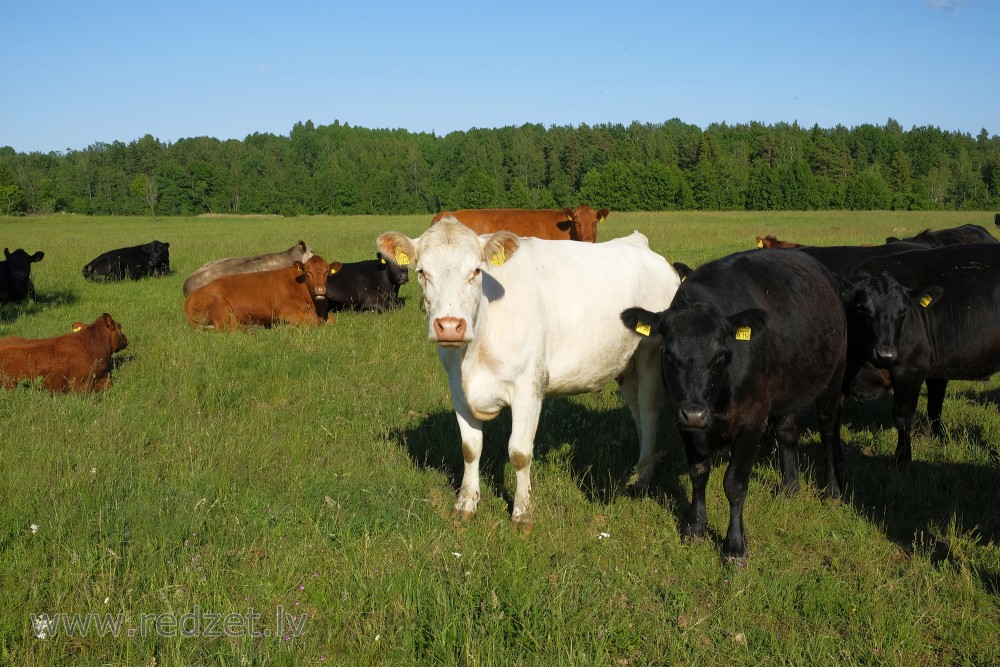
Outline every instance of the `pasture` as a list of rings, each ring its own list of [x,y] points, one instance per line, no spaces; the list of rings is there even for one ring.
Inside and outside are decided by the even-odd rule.
[[[400,291],[406,307],[388,314],[341,313],[333,326],[224,333],[193,331],[183,319],[182,283],[207,259],[282,250],[302,238],[329,262],[374,258],[376,234],[392,229],[419,236],[431,216],[255,218],[91,218],[66,216],[0,219],[0,244],[46,255],[32,270],[38,300],[0,310],[0,336],[54,337],[107,311],[120,322],[130,342],[112,373],[113,387],[99,395],[52,395],[30,385],[0,395],[2,458],[0,486],[0,664],[23,665],[731,665],[984,665],[1000,663],[1000,382],[949,382],[943,417],[950,438],[943,443],[929,439],[922,396],[911,467],[901,471],[891,463],[896,441],[888,399],[861,405],[849,401],[843,421],[848,496],[838,505],[822,499],[813,472],[819,449],[813,414],[806,414],[799,456],[804,488],[795,498],[779,495],[780,472],[772,447],[765,445],[751,479],[745,512],[750,542],[747,566],[736,567],[719,559],[729,510],[721,485],[727,454],[716,456],[708,490],[709,538],[685,545],[677,530],[690,495],[686,464],[669,416],[663,417],[654,492],[637,499],[624,493],[639,448],[633,423],[613,383],[597,394],[547,399],[539,426],[532,470],[537,522],[530,535],[512,531],[508,522],[514,477],[506,456],[509,411],[486,427],[483,497],[476,518],[464,523],[450,517],[462,462],[457,424],[414,278]],[[639,229],[666,259],[696,265],[752,246],[757,235],[815,244],[858,244],[972,222],[993,229],[991,213],[616,213],[598,231],[602,241]],[[105,250],[154,240],[169,241],[172,276],[135,282],[96,285],[81,278],[82,266]],[[35,634],[31,614],[121,619],[120,631]]]

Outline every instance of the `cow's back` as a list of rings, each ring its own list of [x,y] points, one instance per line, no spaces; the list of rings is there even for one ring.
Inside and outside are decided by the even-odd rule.
[[[516,256],[501,266],[487,265],[484,292],[488,301],[489,337],[493,347],[514,355],[537,340],[542,344],[547,378],[546,393],[553,394],[595,391],[621,373],[640,342],[636,336],[620,325],[621,304],[633,303],[656,312],[667,309],[680,281],[678,274],[663,257],[649,249],[645,237],[637,233],[629,237],[595,244],[522,238]]]
[[[282,319],[293,313],[300,313],[307,319],[319,320],[308,287],[295,279],[297,274],[293,267],[266,271],[222,276],[194,291],[184,301],[184,311],[192,326],[202,326],[210,324],[216,327],[240,326],[245,324],[272,325],[275,320]],[[308,317],[311,310],[312,318]]]
[[[809,255],[816,259],[834,274],[843,277],[849,277],[859,265],[867,261],[908,251],[926,249],[926,246],[916,243],[901,241],[878,246],[804,246],[793,249],[778,249],[779,252],[801,252]]]
[[[556,210],[494,209],[464,209],[451,212],[445,212],[435,217],[435,222],[445,215],[451,215],[478,234],[490,234],[503,230],[511,231],[519,236],[551,240],[570,240],[570,222],[565,212]],[[559,223],[567,223],[561,229]]]

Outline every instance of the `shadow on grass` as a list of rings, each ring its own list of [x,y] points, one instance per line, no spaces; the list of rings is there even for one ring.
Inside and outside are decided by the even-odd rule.
[[[605,410],[594,410],[563,397],[548,397],[544,403],[534,443],[534,460],[540,462],[557,462],[568,467],[578,487],[591,503],[609,504],[619,497],[629,493],[628,484],[638,458],[639,444],[634,422],[627,407]],[[460,486],[464,468],[459,431],[454,413],[441,411],[427,416],[417,425],[394,432],[391,437],[406,447],[413,462],[420,467],[438,469],[448,475],[456,492]],[[497,418],[484,424],[484,443],[480,469],[483,483],[491,485],[499,497],[505,498],[512,510],[512,496],[505,487],[504,468],[508,458],[507,450],[511,429],[511,410],[505,409]],[[673,424],[662,418],[656,451],[660,456],[651,486],[645,493],[655,496],[662,492],[676,498],[683,497],[683,491],[678,483],[678,476],[687,469]]]
[[[0,306],[0,322],[11,323],[23,316],[33,315],[57,305],[72,305],[78,302],[78,297],[76,293],[68,290],[56,290],[37,294],[35,298],[15,303],[7,303]]]

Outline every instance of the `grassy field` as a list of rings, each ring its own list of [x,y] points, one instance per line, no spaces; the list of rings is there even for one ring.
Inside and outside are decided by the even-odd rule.
[[[708,489],[709,539],[685,545],[677,529],[691,493],[679,440],[665,417],[655,491],[640,499],[623,493],[639,448],[633,424],[613,384],[596,394],[547,400],[537,436],[533,471],[537,524],[529,536],[512,531],[508,522],[514,475],[506,460],[507,412],[486,428],[483,495],[476,518],[463,524],[449,517],[463,460],[445,377],[427,333],[415,280],[404,287],[405,308],[385,315],[347,313],[323,329],[283,328],[226,334],[190,330],[182,315],[182,283],[207,259],[285,249],[301,237],[329,261],[373,258],[375,235],[390,228],[417,236],[431,216],[141,219],[58,217],[0,219],[0,245],[47,253],[33,269],[38,301],[0,310],[0,335],[55,336],[106,311],[121,322],[129,340],[107,393],[69,397],[25,387],[0,395],[2,463],[0,480],[0,664],[21,665],[821,665],[987,665],[1000,663],[1000,383],[951,383],[943,410],[949,440],[933,442],[918,422],[913,465],[900,472],[890,462],[896,444],[887,401],[847,406],[844,430],[849,489],[843,504],[824,502],[813,479],[819,441],[809,414],[800,451],[803,491],[793,498],[778,494],[780,475],[772,447],[763,448],[746,501],[749,563],[738,568],[719,559],[729,511],[720,485],[727,454],[718,455]],[[753,246],[756,234],[819,244],[882,242],[885,237],[974,222],[992,228],[992,213],[765,213],[613,213],[599,233],[605,239],[641,230],[658,253],[693,266]],[[155,240],[169,241],[173,276],[125,284],[90,284],[81,277],[82,266],[103,250]],[[120,617],[115,633],[52,628],[39,640],[31,614]]]

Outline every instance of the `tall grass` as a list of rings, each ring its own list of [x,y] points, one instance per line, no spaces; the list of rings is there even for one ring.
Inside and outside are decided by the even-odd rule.
[[[375,235],[390,228],[418,236],[430,216],[148,219],[59,217],[0,219],[0,243],[47,254],[33,269],[38,301],[0,310],[0,335],[53,336],[107,311],[120,321],[130,340],[106,393],[70,397],[25,387],[0,395],[3,458],[0,479],[0,663],[16,665],[382,664],[593,665],[986,665],[1000,662],[1000,556],[998,383],[950,383],[943,414],[951,438],[940,444],[921,432],[914,440],[914,464],[900,472],[891,463],[895,442],[887,401],[848,406],[844,430],[850,493],[839,506],[823,500],[812,477],[819,442],[808,414],[800,457],[806,484],[795,498],[780,495],[778,464],[767,447],[754,471],[745,511],[750,542],[748,566],[736,569],[718,557],[729,513],[720,482],[727,454],[718,455],[709,486],[709,539],[685,545],[677,530],[690,493],[681,447],[665,417],[656,489],[641,499],[623,493],[639,448],[629,415],[613,385],[596,394],[547,400],[536,440],[536,529],[527,536],[508,526],[514,474],[506,461],[509,412],[487,425],[482,499],[477,517],[463,524],[449,516],[462,466],[458,435],[444,376],[427,332],[415,281],[402,288],[405,308],[389,314],[343,313],[332,326],[223,333],[192,331],[181,314],[183,279],[208,259],[283,249],[303,238],[328,260],[351,261],[373,257]],[[988,220],[983,214],[822,213],[614,213],[599,230],[605,240],[639,228],[666,258],[694,265],[752,246],[757,234],[816,244],[881,242],[885,236]],[[102,251],[155,239],[169,242],[173,276],[120,284],[91,284],[80,276],[83,265]],[[144,615],[245,614],[252,609],[269,636],[206,636],[204,622],[190,637],[136,631]],[[122,634],[36,638],[30,613],[123,614]],[[305,624],[301,633],[275,635],[279,608]]]

